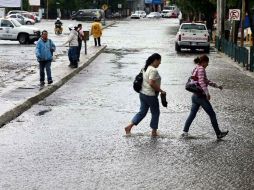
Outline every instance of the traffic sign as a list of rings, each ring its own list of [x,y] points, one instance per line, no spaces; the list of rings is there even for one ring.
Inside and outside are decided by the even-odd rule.
[[[240,9],[229,9],[229,20],[235,20],[239,21],[241,17],[241,13]]]
[[[108,8],[108,5],[107,4],[103,4],[102,7],[102,8],[105,12]]]

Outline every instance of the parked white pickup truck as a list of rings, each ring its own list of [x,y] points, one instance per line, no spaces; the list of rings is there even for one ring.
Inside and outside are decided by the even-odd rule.
[[[204,49],[205,52],[208,53],[210,52],[210,39],[208,31],[206,25],[201,23],[182,23],[180,26],[179,31],[177,32],[175,44],[175,50],[178,52],[182,51],[181,50],[181,48],[185,48],[193,50],[198,49]]]
[[[33,43],[39,39],[40,37],[40,31],[38,28],[25,26],[21,25],[17,20],[10,18],[0,18],[0,40],[8,40],[19,41],[20,44],[24,44]]]

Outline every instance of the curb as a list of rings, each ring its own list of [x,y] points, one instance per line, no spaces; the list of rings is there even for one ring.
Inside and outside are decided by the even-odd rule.
[[[27,100],[1,115],[0,118],[0,128],[11,121],[16,118],[29,109],[35,104],[42,100],[50,95],[62,86],[68,81],[72,78],[77,74],[91,63],[96,58],[104,51],[107,46],[104,46],[94,55],[90,58],[84,63],[81,66],[76,69],[75,69],[67,75],[65,76],[57,82],[50,86],[45,87],[43,90],[39,91],[39,93],[34,96],[27,99]]]

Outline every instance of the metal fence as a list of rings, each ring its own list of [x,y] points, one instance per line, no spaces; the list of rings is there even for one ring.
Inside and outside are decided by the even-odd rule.
[[[219,47],[219,44],[217,44],[217,39],[216,42],[216,47],[218,50],[217,45],[218,45],[219,48],[221,48],[221,51],[226,54],[240,64],[241,63],[242,63],[244,68],[245,66],[247,70],[251,70],[251,62],[249,64],[249,50],[244,47],[237,46],[237,45],[231,42],[226,40],[227,39],[221,38],[223,39],[218,39],[219,43],[220,42],[221,47]],[[254,62],[253,61],[254,57],[253,56],[251,61]],[[253,54],[254,53],[254,49],[252,49]]]

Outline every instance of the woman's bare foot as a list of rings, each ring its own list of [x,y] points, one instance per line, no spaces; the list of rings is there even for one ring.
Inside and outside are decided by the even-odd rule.
[[[152,132],[151,136],[153,137],[157,137],[158,136],[157,129],[153,129]]]
[[[131,130],[133,126],[133,124],[130,124],[126,127],[125,128],[126,135],[127,135],[131,134]]]

